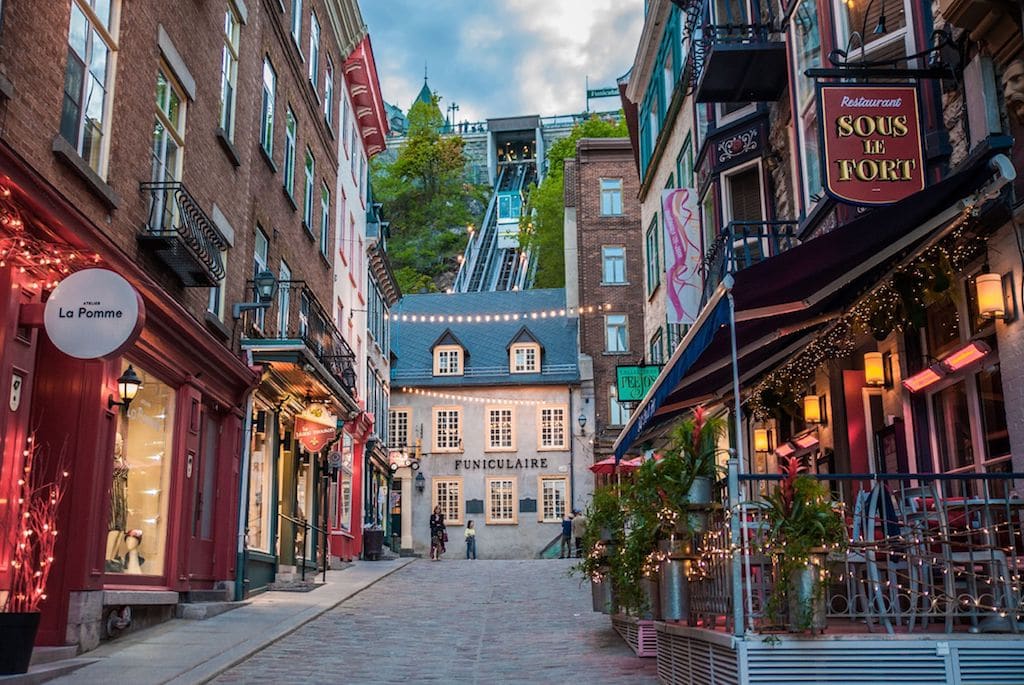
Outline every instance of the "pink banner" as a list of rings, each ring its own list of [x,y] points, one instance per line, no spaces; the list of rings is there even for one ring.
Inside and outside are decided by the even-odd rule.
[[[662,191],[662,209],[665,234],[665,249],[666,283],[668,300],[666,308],[668,323],[677,324],[693,324],[699,312],[702,292],[702,279],[700,268],[702,256],[700,246],[701,240],[697,198],[696,191],[691,188],[682,188]]]

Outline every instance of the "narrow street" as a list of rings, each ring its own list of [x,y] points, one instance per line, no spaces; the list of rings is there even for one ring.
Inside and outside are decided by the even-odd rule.
[[[296,683],[535,683],[642,684],[656,682],[655,659],[638,659],[612,629],[608,616],[591,612],[589,587],[568,575],[568,560],[470,561],[450,558],[436,564],[422,559],[393,574],[221,675],[215,683],[283,682]]]

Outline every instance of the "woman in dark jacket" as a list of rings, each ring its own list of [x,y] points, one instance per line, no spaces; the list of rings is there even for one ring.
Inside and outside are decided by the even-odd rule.
[[[445,544],[446,529],[443,512],[440,505],[437,505],[429,521],[431,537],[431,559],[436,561],[440,559],[445,550]]]

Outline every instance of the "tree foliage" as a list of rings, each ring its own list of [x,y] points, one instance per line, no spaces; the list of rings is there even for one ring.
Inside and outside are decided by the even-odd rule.
[[[451,283],[458,268],[457,256],[466,243],[466,226],[478,223],[485,191],[481,188],[466,182],[464,173],[466,162],[462,137],[439,135],[444,122],[436,95],[431,104],[420,101],[414,103],[408,114],[409,126],[406,142],[392,162],[375,160],[372,169],[375,198],[384,203],[392,228],[389,253],[399,285],[404,293],[441,290]]]
[[[564,203],[564,160],[575,156],[577,141],[583,138],[599,138],[626,137],[628,133],[623,115],[615,122],[594,115],[575,125],[568,137],[556,141],[547,153],[548,172],[539,186],[531,185],[527,207],[520,224],[520,244],[536,251],[537,267],[534,287],[541,288],[564,287],[564,247],[563,243]]]

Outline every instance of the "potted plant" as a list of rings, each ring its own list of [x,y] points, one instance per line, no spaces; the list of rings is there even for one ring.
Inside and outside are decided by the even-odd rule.
[[[669,445],[664,458],[659,465],[665,488],[671,488],[677,502],[681,499],[691,505],[705,505],[711,502],[712,486],[718,472],[717,457],[720,451],[718,444],[728,428],[725,418],[709,416],[705,408],[697,406],[691,416],[674,427],[669,436]]]
[[[65,491],[64,482],[68,474],[60,468],[57,481],[41,484],[36,468],[37,447],[34,437],[30,436],[24,455],[23,473],[18,481],[18,498],[7,505],[6,511],[0,509],[0,540],[9,564],[8,585],[0,594],[0,664],[0,675],[27,673],[29,666],[40,619],[39,606],[46,598],[45,588],[53,563],[57,531],[56,527],[59,507]]]
[[[827,581],[826,557],[830,551],[844,548],[847,542],[846,528],[825,484],[802,472],[803,468],[799,459],[780,457],[779,461],[783,479],[777,488],[768,495],[764,514],[767,524],[765,543],[776,569],[775,583],[768,602],[768,615],[778,617],[786,609],[788,629],[793,632],[822,632],[826,626],[825,588]]]
[[[596,489],[586,512],[586,524],[583,537],[585,556],[572,568],[572,572],[580,575],[591,583],[593,606],[593,610],[604,613],[611,613],[614,608],[613,584],[610,574],[610,557],[615,551],[623,537],[623,515],[616,486],[610,485]]]

